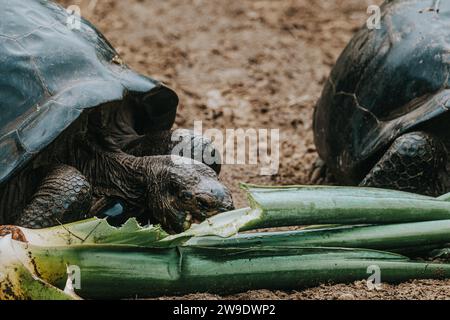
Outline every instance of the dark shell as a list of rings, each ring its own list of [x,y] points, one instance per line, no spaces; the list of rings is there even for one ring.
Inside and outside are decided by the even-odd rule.
[[[85,20],[81,20],[81,30],[71,30],[67,22],[70,17],[66,10],[50,1],[38,0],[0,0],[0,172],[0,184],[25,165],[37,153],[47,146],[86,110],[108,102],[118,101],[131,96],[138,106],[146,108],[154,117],[148,124],[156,129],[169,129],[175,120],[178,98],[174,92],[156,81],[136,73],[121,63],[115,50],[97,29]]]
[[[322,96],[317,105],[314,117],[314,130],[316,146],[320,155],[340,181],[352,184],[358,183],[371,167],[377,156],[399,136],[408,131],[414,130],[418,126],[447,112],[450,105],[449,74],[450,54],[450,1],[440,1],[439,11],[429,10],[435,1],[427,0],[395,0],[386,2],[382,7],[381,29],[369,30],[365,25],[353,38],[338,60],[323,91]]]

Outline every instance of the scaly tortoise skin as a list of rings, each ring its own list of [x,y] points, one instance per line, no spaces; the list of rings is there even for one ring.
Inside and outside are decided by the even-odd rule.
[[[450,190],[447,172],[448,153],[450,146],[450,116],[448,112],[450,105],[449,77],[450,71],[450,1],[414,0],[385,1],[381,8],[381,29],[370,30],[365,26],[355,35],[336,63],[316,107],[314,117],[314,135],[318,153],[338,183],[343,184],[396,189],[434,196]]]
[[[220,165],[214,163],[208,166],[201,162],[187,161],[196,152],[216,152],[210,141],[185,130],[176,142],[171,139],[179,99],[171,89],[156,81],[136,73],[127,67],[107,40],[92,24],[82,18],[80,30],[69,28],[70,17],[65,9],[51,1],[41,0],[0,0],[0,113],[0,224],[17,225],[32,228],[43,228],[102,214],[115,204],[120,203],[126,212],[121,219],[134,216],[144,223],[159,223],[169,232],[180,232],[193,222],[203,220],[208,216],[233,208],[231,193],[218,180]],[[172,157],[171,150],[178,142],[191,142],[199,148]]]

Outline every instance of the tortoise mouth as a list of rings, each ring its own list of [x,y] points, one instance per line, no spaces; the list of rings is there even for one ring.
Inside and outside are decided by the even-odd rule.
[[[194,211],[177,211],[173,214],[167,215],[166,214],[165,219],[161,220],[161,224],[164,230],[169,233],[173,234],[185,232],[193,226],[203,223],[205,220],[223,212],[231,211],[235,209],[234,204],[229,205],[225,205],[215,209],[211,209],[208,211],[200,211],[202,210]]]
[[[221,213],[231,211],[235,209],[234,205],[232,204],[228,204],[230,205],[224,205],[216,209],[212,209],[208,211],[200,211],[196,213],[187,213],[182,227],[183,231],[185,231],[192,227],[194,225],[200,224],[202,223],[209,218]]]
[[[191,228],[193,225],[202,223],[205,220],[203,220],[197,216],[188,213],[183,224],[183,231],[185,231]]]

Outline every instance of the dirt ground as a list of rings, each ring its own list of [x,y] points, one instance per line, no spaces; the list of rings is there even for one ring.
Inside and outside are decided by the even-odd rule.
[[[194,121],[202,119],[204,128],[231,129],[280,129],[280,170],[276,176],[261,176],[257,166],[224,166],[222,180],[232,189],[237,207],[246,206],[246,198],[237,186],[239,182],[263,184],[308,184],[310,167],[317,157],[312,134],[312,118],[313,108],[334,62],[353,34],[368,18],[366,11],[369,4],[380,4],[379,0],[167,0],[59,0],[64,5],[80,4],[83,15],[99,27],[118,50],[125,62],[137,70],[164,82],[176,90],[181,100],[177,122],[178,127],[193,128]],[[385,286],[381,291],[369,292],[362,282],[351,285],[324,286],[300,292],[257,291],[226,297],[211,295],[192,295],[183,298],[194,299],[443,299],[450,299],[450,281],[415,281],[397,286]]]

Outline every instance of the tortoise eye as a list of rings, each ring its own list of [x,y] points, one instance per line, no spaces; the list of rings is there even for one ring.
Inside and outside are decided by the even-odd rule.
[[[193,195],[191,192],[184,192],[181,194],[181,198],[184,200],[192,200],[194,196]]]
[[[201,198],[197,198],[197,202],[200,208],[203,209],[208,209],[210,207],[210,203],[205,199]]]

